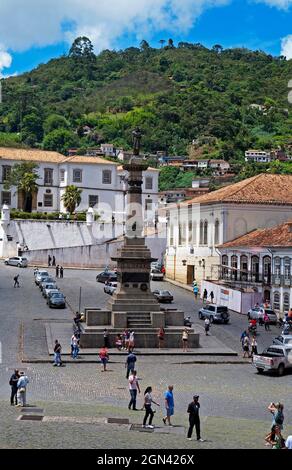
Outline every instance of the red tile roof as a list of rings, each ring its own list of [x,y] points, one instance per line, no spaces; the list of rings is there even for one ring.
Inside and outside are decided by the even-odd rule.
[[[285,223],[272,228],[260,229],[255,230],[233,240],[225,243],[217,248],[252,247],[292,247],[292,220]]]
[[[258,204],[292,205],[292,175],[259,174],[260,175],[255,176],[234,184],[229,185],[188,202],[189,205],[191,202],[203,204],[222,203],[222,202],[229,203]],[[185,205],[185,202],[180,205]]]

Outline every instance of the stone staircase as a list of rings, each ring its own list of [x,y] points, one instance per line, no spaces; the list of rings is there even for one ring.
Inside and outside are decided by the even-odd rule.
[[[133,330],[139,328],[151,328],[152,326],[150,313],[144,312],[128,312],[127,315],[127,322],[128,328],[133,329]]]

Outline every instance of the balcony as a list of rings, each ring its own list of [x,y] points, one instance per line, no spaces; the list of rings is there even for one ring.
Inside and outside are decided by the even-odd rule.
[[[256,272],[240,270],[240,269],[233,268],[223,265],[219,266],[219,279],[222,280],[233,283],[237,283],[244,286],[252,284],[257,285],[267,285],[267,286],[271,285],[271,276],[262,274]]]

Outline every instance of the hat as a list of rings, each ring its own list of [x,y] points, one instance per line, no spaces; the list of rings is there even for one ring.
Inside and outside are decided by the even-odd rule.
[[[199,398],[199,395],[194,395],[193,398],[196,399],[194,398]]]

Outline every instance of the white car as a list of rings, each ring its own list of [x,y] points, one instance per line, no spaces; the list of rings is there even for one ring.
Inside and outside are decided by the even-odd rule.
[[[44,298],[47,298],[49,293],[53,292],[58,294],[59,290],[56,284],[57,283],[50,283],[45,285],[42,291],[42,296],[43,294]]]
[[[17,266],[18,267],[23,267],[23,268],[28,266],[28,262],[27,258],[16,256],[17,257],[12,257],[5,259],[4,264],[5,262],[5,265]]]
[[[282,345],[286,346],[287,345],[292,345],[292,335],[281,335],[273,339],[273,344]]]
[[[154,280],[163,281],[164,277],[164,275],[161,271],[160,269],[156,268],[152,268],[151,271],[150,275],[150,279],[154,281]]]
[[[104,292],[110,295],[114,295],[113,294],[117,288],[117,282],[107,282],[109,283],[105,284],[104,288]]]
[[[39,271],[35,276],[35,282],[38,286],[39,284],[40,283],[42,279],[47,278],[49,277],[49,273],[47,271],[43,270],[41,271]]]

